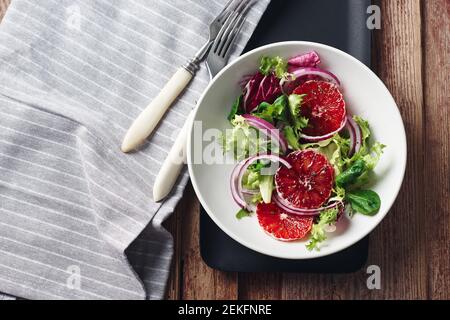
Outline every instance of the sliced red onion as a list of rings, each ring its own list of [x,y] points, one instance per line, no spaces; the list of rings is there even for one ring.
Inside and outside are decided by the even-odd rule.
[[[347,115],[347,120],[346,129],[348,130],[350,138],[350,145],[349,156],[353,156],[352,155],[360,150],[362,143],[362,135],[361,130],[358,124],[356,123],[351,115]]]
[[[238,183],[237,185],[239,174],[243,165],[244,165],[246,160],[244,160],[236,165],[231,173],[230,184],[231,193],[234,201],[242,208],[246,208],[247,204],[243,197],[240,197],[238,190]]]
[[[284,93],[289,94],[305,77],[309,80],[314,79],[319,77],[324,80],[332,83],[340,87],[340,82],[338,78],[332,73],[328,71],[319,68],[311,67],[298,67],[296,68],[290,68],[289,71],[292,75],[292,77],[286,80],[284,79],[281,80],[280,84]]]
[[[289,169],[292,167],[291,164],[284,159],[276,155],[270,154],[264,154],[256,156],[255,156],[248,158],[242,166],[240,170],[237,182],[238,192],[239,195],[242,200],[244,197],[242,189],[242,180],[244,176],[245,173],[250,165],[256,161],[261,160],[269,160],[272,162],[278,162],[282,164],[288,168]]]
[[[354,154],[355,150],[355,144],[356,146],[355,139],[355,132],[354,128],[350,123],[350,122],[347,117],[347,122],[345,128],[347,131],[349,135],[350,143],[350,148],[348,154],[349,158],[350,157]]]
[[[245,201],[243,188],[242,187],[242,180],[245,173],[250,165],[256,161],[265,159],[274,162],[278,162],[284,165],[288,168],[291,168],[291,165],[284,159],[276,155],[266,154],[251,157],[239,163],[235,168],[232,173],[230,184],[233,198],[240,207],[245,209],[249,211],[253,211],[255,207],[251,204],[249,204]]]
[[[319,136],[310,136],[305,134],[301,134],[300,137],[304,140],[308,142],[318,142],[332,138],[335,134],[341,131],[346,125],[347,121],[347,117],[344,117],[344,118],[339,128],[336,130],[325,135]]]
[[[246,195],[255,195],[259,193],[259,190],[254,189],[256,190],[254,190],[242,188],[242,193]]]
[[[275,193],[272,198],[275,203],[282,209],[288,213],[291,214],[305,216],[314,216],[319,215],[322,211],[334,208],[338,206],[343,206],[343,203],[341,201],[337,201],[330,204],[324,207],[313,209],[306,209],[298,208],[294,207],[290,204],[284,199],[279,196],[278,193]]]
[[[321,61],[319,56],[316,51],[312,51],[305,54],[298,55],[289,59],[287,63],[294,66],[303,67],[316,67]]]
[[[275,127],[270,123],[258,117],[252,115],[246,114],[245,114],[241,116],[243,117],[247,120],[250,125],[264,132],[268,131],[272,139],[278,142],[282,153],[284,154],[287,150],[288,148],[288,144],[284,136],[280,131],[280,130]]]

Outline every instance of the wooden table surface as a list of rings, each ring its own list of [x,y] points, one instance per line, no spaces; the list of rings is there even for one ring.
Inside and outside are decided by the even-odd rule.
[[[408,162],[405,179],[397,201],[389,214],[370,236],[370,248],[367,265],[378,265],[381,269],[381,290],[368,290],[366,284],[366,268],[351,274],[335,274],[229,273],[213,270],[206,266],[199,255],[199,203],[190,185],[176,212],[166,223],[175,238],[175,256],[167,295],[169,299],[450,299],[450,174],[449,169],[450,129],[449,109],[450,99],[450,38],[450,0],[379,0],[374,3],[381,7],[382,28],[374,32],[373,54],[375,70],[390,90],[399,106],[406,128],[408,144]],[[10,1],[0,0],[0,21]]]

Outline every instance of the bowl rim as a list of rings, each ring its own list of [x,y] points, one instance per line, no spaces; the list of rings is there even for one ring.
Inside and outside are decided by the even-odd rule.
[[[393,189],[395,194],[391,201],[387,204],[384,212],[380,212],[382,215],[379,221],[370,228],[367,232],[355,237],[351,242],[339,245],[334,249],[329,252],[324,253],[320,251],[316,252],[309,257],[291,257],[281,256],[269,250],[261,250],[245,240],[241,239],[239,235],[230,230],[224,225],[216,217],[199,190],[192,165],[192,140],[193,120],[188,129],[187,156],[188,172],[195,192],[201,204],[209,216],[219,228],[234,240],[252,250],[269,256],[291,260],[301,260],[318,258],[330,255],[341,251],[348,248],[368,235],[380,224],[391,209],[398,196],[403,183],[406,170],[407,158],[407,144],[405,126],[399,108],[392,95],[382,80],[366,65],[351,55],[339,49],[322,43],[307,41],[285,41],[281,42],[277,42],[258,47],[238,57],[233,61],[224,67],[210,82],[203,92],[196,105],[192,119],[195,120],[199,111],[199,107],[212,86],[232,67],[248,57],[257,53],[262,52],[270,48],[281,46],[309,46],[312,50],[319,48],[330,51],[335,54],[342,55],[364,69],[372,79],[379,83],[386,93],[386,97],[396,106],[396,110],[394,110],[401,121],[402,128],[401,129],[402,134],[400,138],[404,147],[401,159],[401,179],[399,179]]]

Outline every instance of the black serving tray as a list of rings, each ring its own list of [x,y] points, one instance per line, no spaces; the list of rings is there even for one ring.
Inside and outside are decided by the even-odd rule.
[[[368,0],[272,0],[247,46],[245,52],[266,44],[280,41],[299,40],[319,42],[336,47],[354,56],[370,67],[371,55],[371,31],[366,27],[367,9],[372,2]],[[200,218],[200,247],[202,257],[206,264],[213,268],[225,271],[248,272],[283,272],[316,273],[347,273],[359,270],[367,261],[369,238],[365,238],[354,245],[342,251],[326,257],[303,260],[290,260],[276,258],[261,254],[243,246],[224,233],[210,218],[201,207]]]

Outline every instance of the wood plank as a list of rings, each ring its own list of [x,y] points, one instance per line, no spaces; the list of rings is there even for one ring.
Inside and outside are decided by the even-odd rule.
[[[183,274],[181,298],[190,300],[195,299],[221,299],[228,300],[237,299],[238,295],[237,277],[237,273],[230,273],[213,270],[204,263],[200,255],[199,240],[199,212],[200,206],[190,183],[185,194],[185,206],[179,209],[181,216],[181,224],[182,250],[181,254],[182,258],[182,276]],[[180,237],[180,233],[176,236]]]
[[[436,0],[432,1],[423,1],[423,16],[426,22],[424,28],[424,53],[425,119],[426,128],[424,136],[425,140],[425,187],[426,205],[424,213],[427,217],[427,241],[429,272],[429,299],[450,299],[450,294],[450,202],[450,172],[449,167],[450,133],[449,126],[450,122],[449,115],[450,93],[448,86],[450,82],[450,53],[449,49],[450,37],[449,33],[450,27],[450,2],[446,0]]]
[[[3,17],[6,12],[6,10],[9,5],[11,1],[12,0],[0,0],[0,23]]]
[[[282,299],[282,275],[278,273],[239,273],[239,299],[246,300],[277,300]]]
[[[182,208],[186,207],[188,199],[185,196],[180,202],[175,211],[172,215],[168,220],[164,222],[164,226],[174,237],[174,255],[171,268],[166,298],[170,300],[179,300],[181,297],[182,271],[182,247],[181,226],[182,220],[181,220],[183,212]]]
[[[400,109],[405,125],[408,147],[408,160],[404,183],[395,204],[385,219],[372,235],[368,263],[381,266],[382,289],[370,291],[367,297],[385,299],[427,299],[427,270],[425,232],[424,198],[423,194],[424,178],[424,163],[423,156],[424,152],[423,135],[424,129],[421,36],[421,4],[419,0],[404,1],[400,0],[379,2],[382,12],[382,29],[374,34],[378,59],[377,72],[393,95]]]

